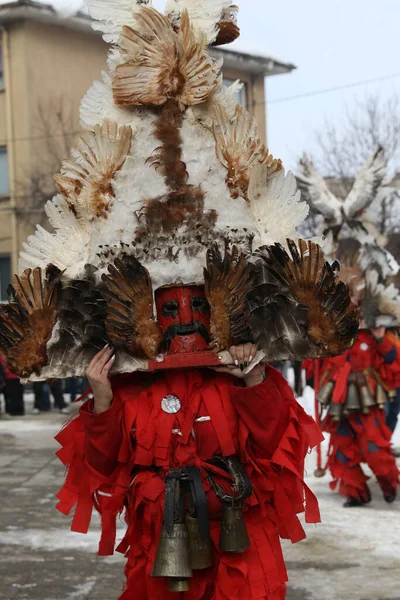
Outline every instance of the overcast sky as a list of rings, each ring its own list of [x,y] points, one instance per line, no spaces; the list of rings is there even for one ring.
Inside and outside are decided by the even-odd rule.
[[[322,95],[284,102],[272,103],[267,106],[269,135],[269,146],[274,155],[281,157],[287,167],[294,168],[298,157],[305,150],[313,150],[314,130],[323,125],[325,115],[332,119],[340,118],[344,105],[354,103],[356,98],[363,99],[368,92],[378,92],[384,97],[389,96],[395,91],[400,92],[400,0],[272,0],[239,0],[240,12],[241,39],[278,58],[296,64],[298,69],[290,74],[272,77],[267,80],[267,97],[269,101],[281,98],[398,73],[398,77],[386,81]],[[164,7],[163,0],[155,0],[156,8]]]
[[[282,158],[287,167],[294,168],[298,156],[305,150],[313,150],[314,131],[323,125],[324,117],[339,119],[345,103],[351,104],[369,92],[379,91],[383,98],[389,96],[395,91],[400,92],[400,76],[381,82],[321,95],[287,101],[272,102],[277,99],[385,76],[400,72],[399,34],[400,26],[400,0],[271,0],[239,0],[242,41],[263,52],[297,65],[298,69],[290,74],[272,77],[267,80],[267,97],[271,104],[267,105],[269,145],[274,155]],[[53,0],[64,6],[78,8],[82,0]],[[165,6],[165,0],[154,0],[155,7],[161,9]],[[50,0],[40,0],[46,4]]]
[[[336,86],[398,73],[399,77],[382,82],[321,95],[268,105],[269,146],[274,155],[280,156],[288,167],[293,168],[299,155],[306,149],[312,149],[314,130],[322,125],[325,115],[333,120],[339,118],[345,103],[351,104],[368,93],[377,91],[384,97],[400,90],[400,61],[399,42],[400,20],[400,0],[277,0],[242,0],[240,19],[243,41],[250,40],[265,52],[297,65],[298,69],[290,74],[272,77],[267,80],[267,100],[277,99]]]

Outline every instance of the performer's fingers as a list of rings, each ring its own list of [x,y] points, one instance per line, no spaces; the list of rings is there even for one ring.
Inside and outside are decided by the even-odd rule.
[[[112,367],[115,361],[116,355],[114,354],[109,360],[104,367],[101,374],[109,376],[108,375],[108,374]]]
[[[232,346],[229,351],[232,357],[233,361],[233,362],[237,367],[239,364],[237,354],[237,348],[234,346]]]
[[[237,346],[236,349],[237,359],[241,368],[244,368],[244,358],[245,354],[244,347],[242,344],[241,346]]]
[[[87,371],[91,371],[94,369],[101,358],[109,348],[109,344],[108,344],[94,356],[89,365]]]
[[[251,346],[250,353],[249,362],[253,362],[252,361],[255,357],[258,351],[258,347],[256,344],[252,344]]]
[[[246,344],[243,348],[244,352],[244,365],[246,368],[251,361],[251,356],[253,345],[249,343],[250,344]]]
[[[107,364],[114,352],[114,349],[109,347],[99,359],[96,366],[95,371],[100,374],[101,374],[106,364]]]

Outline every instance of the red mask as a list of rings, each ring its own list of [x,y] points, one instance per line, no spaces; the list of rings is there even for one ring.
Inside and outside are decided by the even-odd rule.
[[[162,351],[169,354],[185,353],[207,350],[210,340],[210,309],[205,295],[203,286],[177,286],[171,287],[159,288],[155,294],[158,321],[164,336]]]

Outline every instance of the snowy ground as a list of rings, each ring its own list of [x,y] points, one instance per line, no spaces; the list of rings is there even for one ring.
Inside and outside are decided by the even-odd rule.
[[[400,600],[400,501],[391,505],[385,504],[380,491],[372,477],[370,484],[374,502],[366,507],[355,509],[342,509],[343,499],[329,489],[329,474],[320,480],[313,475],[316,464],[316,455],[314,451],[307,459],[307,482],[318,498],[321,511],[322,523],[316,526],[306,524],[307,540],[297,545],[283,544],[292,586],[298,588],[299,595],[293,598],[312,600]],[[307,412],[314,413],[314,396],[311,388],[306,388],[305,394],[299,400]],[[400,447],[400,427],[395,431],[394,444]],[[327,440],[323,445],[324,459],[327,447]],[[366,473],[373,475],[366,467]]]
[[[0,481],[1,499],[0,522],[0,600],[115,600],[120,593],[123,563],[121,557],[99,558],[95,556],[98,539],[98,523],[88,536],[69,533],[68,520],[54,510],[54,496],[60,486],[63,475],[63,468],[53,456],[57,446],[52,438],[64,420],[59,414],[53,413],[37,417],[29,416],[19,419],[0,421]],[[329,476],[319,480],[314,477],[315,455],[311,454],[307,464],[307,482],[319,497],[323,523],[317,526],[306,525],[308,539],[300,544],[283,543],[290,578],[287,600],[400,600],[400,503],[389,506],[384,502],[376,485],[372,483],[373,501],[367,508],[347,510],[342,508],[342,499],[328,489]],[[301,402],[308,411],[313,409],[312,390],[307,390]],[[400,446],[400,431],[398,431],[396,444]]]

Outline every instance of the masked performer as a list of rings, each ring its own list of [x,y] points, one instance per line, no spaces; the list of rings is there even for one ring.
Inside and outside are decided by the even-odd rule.
[[[328,411],[323,423],[323,429],[331,434],[328,461],[327,465],[333,478],[330,486],[334,490],[339,483],[339,493],[347,497],[344,507],[354,507],[369,503],[372,497],[367,483],[368,478],[363,471],[360,463],[366,462],[375,475],[383,493],[384,499],[390,503],[395,500],[398,485],[399,473],[390,448],[391,432],[385,422],[385,406],[390,400],[390,393],[400,382],[400,367],[398,353],[384,326],[370,329],[360,331],[353,347],[340,357],[324,360],[320,368],[320,392],[318,397],[323,407],[329,406]],[[309,364],[308,375],[313,374]]]
[[[55,233],[38,228],[21,254],[20,275],[14,277],[8,305],[0,309],[0,341],[11,367],[23,377],[58,378],[88,374],[94,395],[57,437],[62,447],[58,455],[68,467],[68,476],[59,496],[59,509],[67,514],[75,507],[73,531],[87,532],[93,507],[102,515],[101,555],[114,552],[117,516],[124,510],[128,531],[117,549],[127,556],[127,583],[120,600],[164,600],[181,591],[187,600],[284,599],[286,574],[278,537],[299,541],[305,536],[297,515],[306,509],[306,521],[319,521],[317,502],[302,480],[305,452],[319,440],[319,432],[294,399],[284,379],[266,362],[342,353],[352,344],[358,325],[358,311],[351,303],[347,289],[315,243],[297,239],[296,227],[307,215],[292,173],[285,174],[281,162],[273,159],[259,138],[253,117],[233,101],[239,85],[222,90],[219,63],[213,59],[207,46],[230,42],[237,36],[236,9],[224,0],[209,2],[170,1],[164,16],[150,7],[149,1],[89,0],[88,5],[96,26],[113,46],[109,56],[110,74],[91,88],[81,104],[81,124],[88,129],[56,177],[59,194],[46,208]]]
[[[319,399],[322,407],[328,409],[322,428],[331,434],[328,463],[333,479],[331,486],[333,490],[339,482],[339,492],[347,497],[344,507],[359,506],[370,502],[371,496],[367,483],[368,478],[361,469],[361,463],[366,462],[375,474],[387,502],[395,501],[398,482],[398,470],[390,449],[391,433],[385,422],[385,406],[392,400],[393,390],[400,385],[400,368],[398,347],[389,330],[398,326],[400,315],[400,293],[390,279],[400,271],[396,260],[387,250],[378,244],[378,234],[367,208],[381,201],[387,169],[382,148],[378,148],[368,159],[358,175],[351,190],[345,198],[336,197],[308,159],[301,160],[300,180],[308,201],[320,214],[320,232],[327,236],[330,258],[339,258],[343,265],[340,276],[349,286],[353,302],[361,307],[362,327],[352,348],[339,357],[324,360],[320,366]],[[310,378],[315,365],[311,360],[305,364]]]

